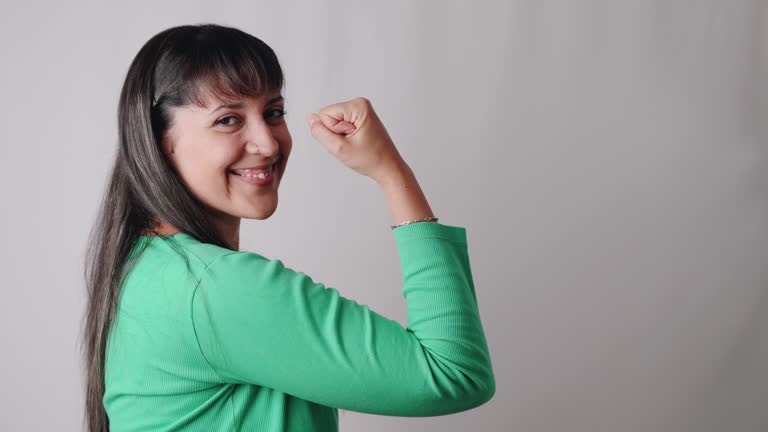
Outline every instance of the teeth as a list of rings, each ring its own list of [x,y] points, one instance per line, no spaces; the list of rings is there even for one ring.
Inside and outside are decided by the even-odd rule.
[[[231,171],[233,173],[245,177],[252,178],[265,179],[270,177],[273,173],[279,160],[275,164],[263,170],[259,170],[247,169],[243,170]]]
[[[263,172],[259,172],[255,174],[251,173],[247,173],[241,174],[242,176],[247,177],[254,177],[258,178],[263,179],[267,178],[270,174],[271,173]]]
[[[258,171],[248,170],[237,172],[236,173],[242,176],[247,177],[256,177],[262,179],[264,179],[271,175],[272,171],[272,166],[265,171]]]

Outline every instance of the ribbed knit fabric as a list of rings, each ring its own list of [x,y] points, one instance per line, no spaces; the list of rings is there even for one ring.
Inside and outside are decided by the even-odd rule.
[[[231,250],[204,243],[185,233],[162,237],[140,237],[133,252],[147,246],[127,275],[120,292],[118,313],[107,337],[104,404],[112,432],[143,431],[338,431],[338,409],[392,416],[435,416],[465,411],[487,402],[495,394],[495,380],[477,303],[467,249],[466,228],[425,221],[393,229],[405,283],[401,290],[407,304],[408,323],[407,328],[306,275],[256,253]],[[171,242],[189,257],[189,269]]]

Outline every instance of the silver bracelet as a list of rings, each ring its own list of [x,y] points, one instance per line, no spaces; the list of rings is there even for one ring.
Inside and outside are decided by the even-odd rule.
[[[426,221],[433,222],[437,222],[439,218],[431,217],[426,217],[421,219],[408,221],[395,225],[391,225],[391,229],[393,230],[398,227],[414,223],[421,222],[428,222]]]

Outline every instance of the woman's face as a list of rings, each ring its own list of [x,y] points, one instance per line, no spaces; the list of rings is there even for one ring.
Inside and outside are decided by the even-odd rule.
[[[195,197],[207,206],[215,217],[231,220],[242,218],[253,219],[265,219],[271,216],[276,209],[278,200],[278,190],[292,147],[292,140],[283,116],[284,101],[279,91],[255,99],[246,98],[222,107],[223,102],[212,97],[207,98],[206,109],[193,105],[175,109],[173,121],[164,143],[165,150],[177,172]],[[275,163],[271,181],[262,185],[256,175],[260,170],[243,170],[249,168],[267,166]]]

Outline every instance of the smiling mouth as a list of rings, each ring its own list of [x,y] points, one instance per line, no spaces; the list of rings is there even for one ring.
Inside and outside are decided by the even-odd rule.
[[[266,168],[258,169],[239,169],[238,171],[232,170],[228,170],[229,173],[243,177],[248,177],[265,178],[270,176],[278,170],[278,166],[282,160],[282,157],[280,157],[270,166]]]
[[[265,169],[239,169],[238,171],[228,170],[229,174],[236,175],[241,180],[249,184],[257,186],[276,186],[277,179],[276,178],[279,171],[278,165],[282,162],[282,156],[276,160],[274,164]]]

